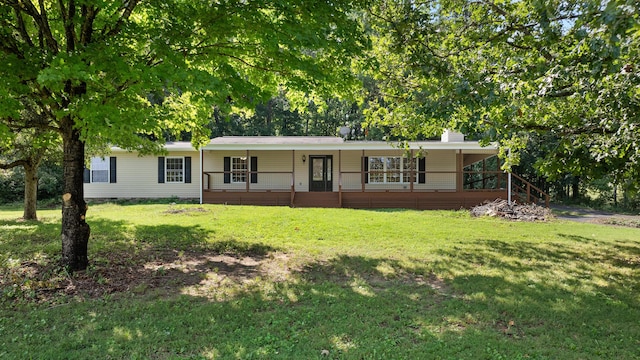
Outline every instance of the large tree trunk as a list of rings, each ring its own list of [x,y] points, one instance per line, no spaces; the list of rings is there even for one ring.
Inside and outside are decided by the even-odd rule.
[[[24,166],[25,174],[24,208],[23,215],[24,220],[37,220],[37,199],[38,181],[37,172],[38,168],[38,164],[29,164]]]
[[[83,183],[84,155],[84,143],[80,139],[78,131],[73,128],[73,119],[64,119],[62,128],[63,138],[63,163],[64,185],[62,216],[62,263],[69,271],[84,270],[88,265],[88,241],[91,229],[85,220],[87,206],[84,200]]]

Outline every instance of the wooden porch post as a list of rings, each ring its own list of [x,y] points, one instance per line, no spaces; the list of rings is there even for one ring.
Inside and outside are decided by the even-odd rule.
[[[462,151],[463,150],[459,149],[456,155],[456,169],[457,173],[456,182],[456,191],[458,192],[462,192],[463,190],[463,158]]]
[[[413,192],[414,190],[415,168],[414,155],[414,151],[412,148],[410,152],[410,157],[409,162],[410,160],[410,192]]]
[[[295,175],[295,150],[292,150],[292,165],[291,184],[290,205],[292,208],[294,204],[295,190],[295,182],[296,184]]]
[[[250,188],[250,154],[249,150],[246,150],[246,178],[245,176],[246,184],[246,192],[249,192]]]
[[[367,176],[367,175],[364,171],[365,165],[364,167],[365,155],[365,151],[363,148],[362,152],[361,163],[361,190],[364,194],[365,190],[365,176]]]
[[[341,160],[341,151],[339,148],[338,153],[338,159],[339,171],[338,175],[339,187],[339,206],[342,207],[342,179]]]

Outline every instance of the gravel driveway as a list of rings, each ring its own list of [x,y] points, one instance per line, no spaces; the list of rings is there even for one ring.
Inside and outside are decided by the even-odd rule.
[[[578,207],[562,205],[556,205],[552,204],[551,209],[553,210],[554,216],[558,219],[573,221],[587,223],[592,223],[614,225],[622,225],[634,227],[640,227],[640,215],[629,215]]]

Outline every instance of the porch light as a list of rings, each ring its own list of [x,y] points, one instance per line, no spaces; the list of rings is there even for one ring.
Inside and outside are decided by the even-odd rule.
[[[305,163],[307,159],[306,157],[307,156],[303,154],[302,156],[302,160],[304,164]]]

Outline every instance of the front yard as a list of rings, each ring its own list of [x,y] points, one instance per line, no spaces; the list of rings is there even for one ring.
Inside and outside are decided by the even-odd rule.
[[[158,358],[245,359],[249,358],[332,359],[581,359],[598,358],[639,359],[640,342],[640,229],[554,220],[546,223],[526,223],[484,218],[472,218],[464,211],[357,210],[169,204],[135,205],[102,204],[89,207],[91,268],[70,276],[59,269],[56,262],[60,247],[60,210],[39,211],[40,222],[18,222],[19,208],[0,208],[0,358]]]

